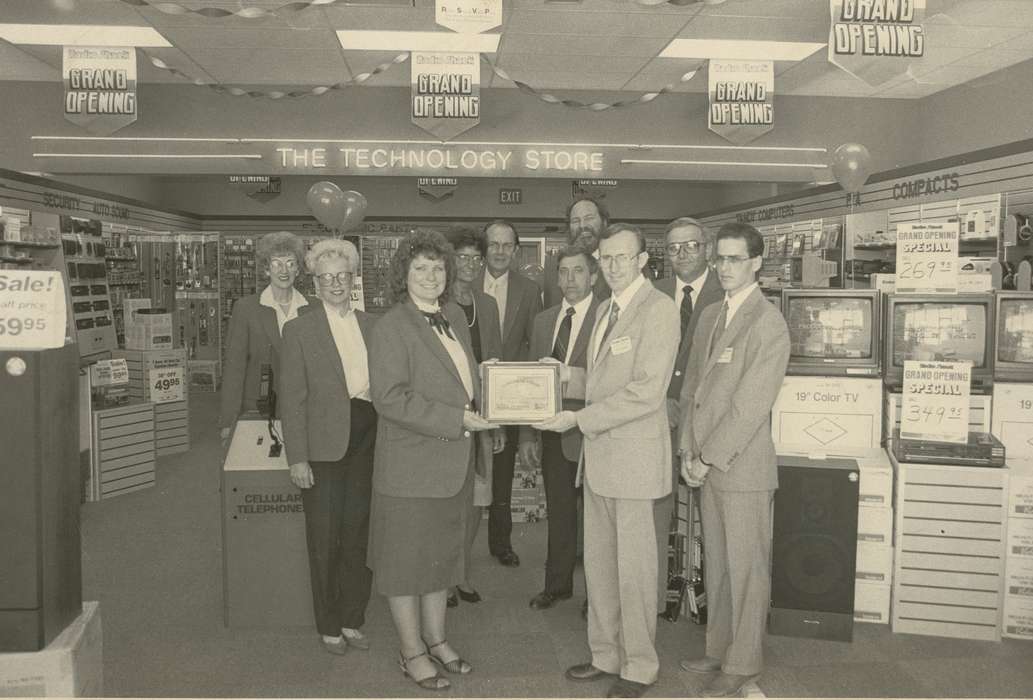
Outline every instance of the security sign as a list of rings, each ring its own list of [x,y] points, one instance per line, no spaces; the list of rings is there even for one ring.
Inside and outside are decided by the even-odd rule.
[[[831,21],[828,45],[828,61],[875,87],[906,73],[912,61],[924,56],[925,38],[922,22],[926,9],[926,0],[830,0]]]
[[[64,113],[66,119],[97,135],[109,135],[137,120],[137,70],[135,49],[131,47],[93,47],[65,46],[63,55]]]

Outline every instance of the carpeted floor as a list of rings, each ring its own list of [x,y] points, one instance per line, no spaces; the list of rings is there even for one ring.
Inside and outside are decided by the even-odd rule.
[[[160,459],[156,487],[83,507],[84,599],[100,601],[103,625],[106,696],[396,697],[426,694],[401,675],[395,661],[397,642],[383,599],[372,599],[365,629],[372,639],[372,650],[335,657],[323,651],[314,630],[249,631],[225,629],[222,620],[222,567],[219,484],[222,453],[217,439],[215,394],[195,394],[191,400],[192,451]],[[857,624],[852,644],[768,636],[766,670],[757,684],[770,697],[1033,697],[1033,642],[1010,640],[994,643],[892,634],[886,625]],[[453,679],[453,689],[443,695],[467,697],[597,697],[605,694],[607,682],[576,684],[563,679],[564,668],[588,659],[584,624],[579,614],[584,579],[578,581],[575,598],[547,611],[532,611],[526,602],[542,585],[546,528],[545,522],[514,526],[514,546],[524,562],[518,569],[503,568],[487,555],[483,526],[475,550],[474,582],[485,601],[475,605],[463,603],[449,614],[449,639],[476,668],[472,675]],[[679,670],[678,660],[702,653],[704,629],[684,620],[658,623],[657,644],[661,663],[660,680],[649,696],[696,696],[706,679]]]

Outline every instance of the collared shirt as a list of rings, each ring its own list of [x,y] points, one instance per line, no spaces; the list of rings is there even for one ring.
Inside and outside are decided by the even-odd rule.
[[[593,351],[593,357],[598,356],[603,338],[603,335],[607,329],[608,320],[614,303],[618,304],[618,319],[627,311],[627,307],[631,300],[645,282],[645,277],[640,274],[631,284],[617,296],[611,296],[607,305],[605,314],[600,318],[599,325],[596,330]]]
[[[758,288],[758,283],[754,282],[740,290],[733,296],[726,295],[727,312],[726,319],[725,328],[727,328],[735,314],[754,289]]]
[[[483,292],[487,294],[495,299],[498,307],[500,328],[504,328],[505,315],[508,293],[509,270],[502,275],[496,278],[490,272],[486,270],[484,276]]]
[[[581,329],[592,301],[592,292],[590,290],[588,295],[582,300],[572,306],[564,297],[557,320],[554,326],[550,348],[555,347],[555,343],[559,332],[560,327],[567,313],[567,309],[573,307],[574,313],[571,319],[571,331],[565,357],[563,361],[565,364],[569,363],[572,351]]]
[[[432,332],[439,339],[451,358],[458,372],[469,398],[474,398],[473,381],[466,352],[459,341],[454,338],[450,338],[432,328]],[[442,312],[438,304],[430,305],[423,302],[410,295],[418,310],[430,313],[437,313]]]
[[[344,370],[350,398],[358,398],[371,401],[367,349],[354,310],[349,309],[346,315],[342,316],[331,307],[326,306],[326,313],[332,335]]]
[[[282,337],[283,329],[286,322],[297,317],[299,308],[308,305],[307,299],[297,289],[292,288],[292,296],[286,314],[280,305],[273,296],[272,285],[269,285],[261,292],[259,300],[260,305],[272,308],[276,314],[279,332]]]
[[[684,286],[687,284],[692,287],[691,297],[693,310],[698,307],[698,300],[702,289],[706,282],[708,273],[709,267],[705,267],[703,273],[690,282],[686,283],[676,276],[675,279],[675,295],[674,300],[676,305],[680,310],[684,296]]]

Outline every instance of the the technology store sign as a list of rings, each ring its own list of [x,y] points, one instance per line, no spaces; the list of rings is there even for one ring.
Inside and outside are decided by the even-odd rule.
[[[135,49],[130,47],[93,47],[65,46],[63,54],[64,114],[66,119],[96,135],[109,135],[136,121],[137,117],[137,70]]]

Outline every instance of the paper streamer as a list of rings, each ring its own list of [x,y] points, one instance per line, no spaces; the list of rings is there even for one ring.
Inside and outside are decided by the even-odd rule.
[[[220,19],[233,16],[249,19],[264,18],[278,15],[283,12],[300,12],[316,6],[328,6],[340,3],[344,4],[346,0],[311,0],[295,2],[291,2],[270,10],[256,7],[249,7],[234,11],[216,7],[203,7],[196,9],[189,8],[174,2],[152,2],[148,0],[120,0],[125,4],[137,7],[147,7],[171,15],[195,14],[214,19]]]

